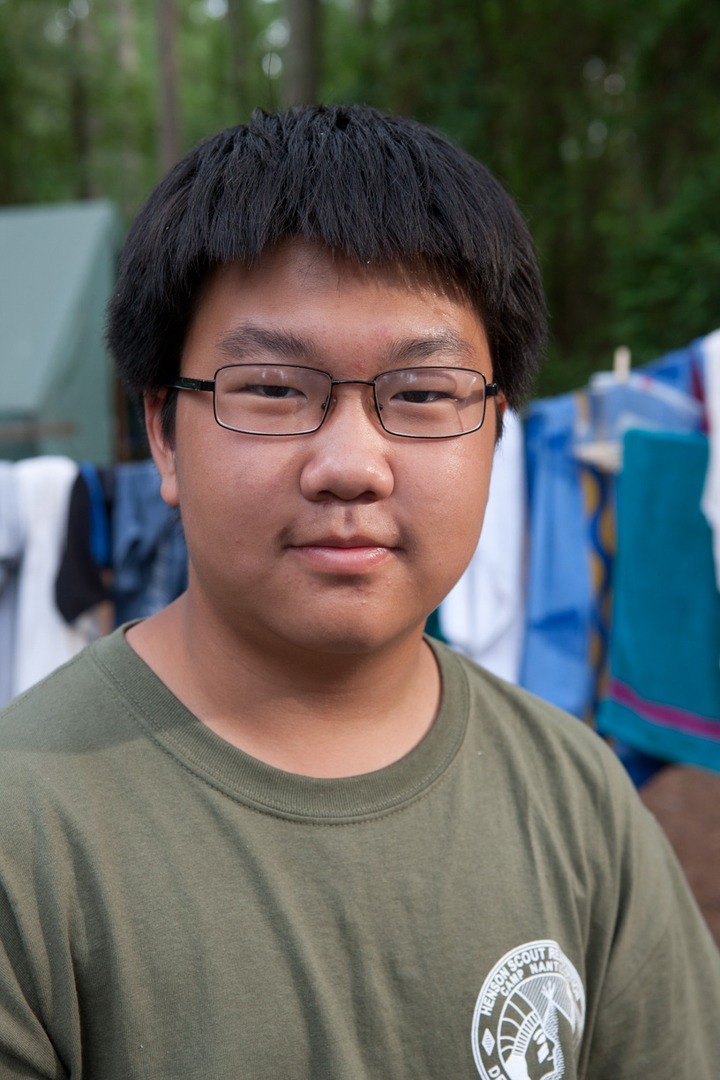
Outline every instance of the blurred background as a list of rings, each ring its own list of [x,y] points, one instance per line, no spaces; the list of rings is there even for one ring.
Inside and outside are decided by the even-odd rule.
[[[536,240],[547,293],[552,336],[512,477],[510,432],[505,436],[501,520],[515,499],[513,544],[488,537],[471,582],[434,630],[489,665],[478,641],[514,631],[514,668],[500,671],[593,724],[604,700],[622,722],[606,734],[627,739],[634,780],[672,838],[718,942],[720,936],[720,603],[712,567],[710,527],[698,510],[711,443],[704,371],[714,344],[716,371],[720,366],[720,218],[720,8],[715,0],[442,0],[7,0],[0,0],[0,614],[0,704],[39,677],[99,630],[77,630],[87,611],[115,605],[99,618],[100,631],[149,611],[138,604],[138,579],[166,601],[184,584],[177,521],[142,516],[158,493],[135,412],[114,380],[102,339],[104,311],[125,229],[154,184],[196,140],[266,109],[307,102],[361,101],[435,125],[488,165],[518,201]],[[628,347],[634,371],[665,356],[651,383],[630,387],[675,413],[668,442],[636,445],[634,479],[625,477],[625,517],[618,519],[615,484],[621,466],[598,455],[592,412],[609,384],[579,393],[599,371],[627,378],[617,347]],[[48,610],[23,626],[15,594],[31,568]],[[170,544],[177,573],[171,584],[152,578],[152,557],[165,565]],[[666,496],[684,496],[650,532],[643,524]],[[509,620],[500,627],[479,626],[478,613],[491,607]],[[639,623],[624,615],[639,598],[633,592],[644,572]],[[37,629],[58,623],[44,648]],[[653,454],[668,452],[668,471],[658,470]],[[692,535],[681,536],[672,521],[690,521]],[[453,619],[471,639],[453,637]]]
[[[720,274],[720,15],[717,4],[686,0],[582,0],[342,0],[69,0],[0,0],[0,206],[104,197],[114,202],[125,225],[156,180],[193,142],[223,126],[245,121],[254,107],[271,109],[298,102],[359,100],[436,125],[491,167],[520,203],[539,247],[552,322],[551,349],[538,389],[543,394],[574,388],[598,368],[607,367],[616,344],[628,343],[637,364],[712,330],[719,323],[717,281]]]

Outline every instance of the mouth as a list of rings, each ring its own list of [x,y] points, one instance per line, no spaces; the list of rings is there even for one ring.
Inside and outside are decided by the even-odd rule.
[[[338,574],[352,574],[367,573],[380,566],[392,557],[397,550],[395,545],[382,539],[360,534],[347,537],[334,535],[311,538],[291,545],[290,550],[316,571]]]
[[[348,550],[348,549],[377,548],[392,549],[397,545],[388,538],[380,538],[365,534],[358,533],[350,536],[328,535],[304,539],[292,546],[303,547],[330,548]]]

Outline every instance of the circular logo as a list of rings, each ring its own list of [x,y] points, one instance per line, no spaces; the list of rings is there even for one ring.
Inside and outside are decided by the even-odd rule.
[[[581,1040],[585,1018],[585,992],[577,971],[554,940],[539,940],[524,944],[506,953],[489,974],[480,991],[473,1016],[472,1037],[473,1054],[478,1071],[483,1080],[563,1080],[566,1057],[573,1059]]]

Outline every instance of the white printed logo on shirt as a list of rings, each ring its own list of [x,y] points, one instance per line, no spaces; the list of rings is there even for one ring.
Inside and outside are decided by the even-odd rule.
[[[522,945],[506,953],[489,974],[480,991],[473,1016],[472,1037],[473,1054],[478,1071],[483,1080],[563,1080],[566,1058],[573,1059],[582,1037],[585,1018],[585,992],[577,971],[554,940],[537,940]]]

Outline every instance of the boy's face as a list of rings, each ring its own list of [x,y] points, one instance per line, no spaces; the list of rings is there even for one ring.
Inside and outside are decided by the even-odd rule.
[[[189,600],[229,633],[261,651],[295,649],[324,653],[368,653],[421,632],[425,619],[460,577],[476,546],[485,508],[496,433],[495,405],[489,400],[482,430],[461,437],[435,440],[402,438],[385,433],[377,419],[370,386],[336,386],[333,406],[321,429],[311,434],[267,437],[224,430],[214,420],[210,393],[179,392],[174,442],[162,443],[158,401],[148,402],[148,427],[167,502],[180,507],[190,556]],[[211,380],[217,368],[232,362],[302,364],[327,371],[336,379],[370,380],[381,371],[420,364],[474,368],[492,380],[492,368],[483,326],[469,305],[394,269],[366,271],[315,246],[290,240],[264,255],[252,270],[233,264],[214,273],[201,296],[182,355],[182,376]]]

